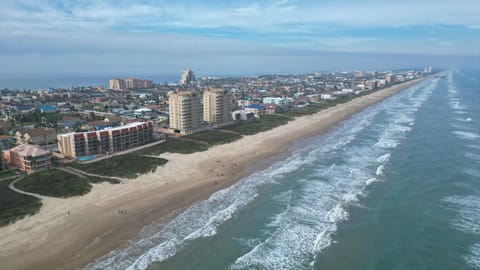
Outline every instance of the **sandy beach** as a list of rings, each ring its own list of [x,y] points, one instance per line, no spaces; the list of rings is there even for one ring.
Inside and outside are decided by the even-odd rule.
[[[118,185],[105,184],[95,184],[91,192],[84,196],[66,199],[48,198],[43,199],[43,206],[39,213],[0,229],[0,264],[2,269],[73,269],[81,267],[115,249],[120,247],[138,235],[143,227],[162,218],[166,218],[197,201],[207,198],[214,192],[230,185],[259,169],[267,167],[275,160],[288,155],[289,146],[296,141],[323,133],[339,122],[346,119],[368,107],[420,81],[414,80],[363,96],[313,115],[301,117],[284,125],[271,130],[242,138],[232,143],[216,146],[206,151],[187,155],[166,153],[160,156],[169,159],[168,163],[156,171]],[[126,213],[119,213],[120,209],[125,209]]]

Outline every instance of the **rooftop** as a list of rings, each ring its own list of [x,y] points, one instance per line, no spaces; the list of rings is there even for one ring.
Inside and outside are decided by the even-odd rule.
[[[49,152],[41,148],[40,146],[36,145],[27,144],[23,144],[10,149],[9,151],[18,153],[19,155],[24,156],[39,156],[48,154]]]
[[[111,130],[111,131],[134,127],[147,123],[149,122],[133,122],[122,126],[105,128],[105,129],[101,130],[104,131]],[[57,135],[60,136],[68,136],[73,134],[86,133],[91,133],[89,132],[69,132],[71,133],[59,134]]]
[[[35,137],[46,136],[56,134],[56,131],[53,129],[38,128],[35,128],[26,130],[22,131],[18,131],[23,135],[27,134],[31,137]]]

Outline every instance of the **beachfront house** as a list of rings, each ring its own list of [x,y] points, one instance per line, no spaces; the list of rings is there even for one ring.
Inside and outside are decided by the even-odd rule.
[[[16,168],[23,171],[27,173],[31,173],[39,171],[48,169],[52,167],[51,158],[50,152],[43,149],[39,145],[23,144],[4,152],[5,160],[9,168]]]

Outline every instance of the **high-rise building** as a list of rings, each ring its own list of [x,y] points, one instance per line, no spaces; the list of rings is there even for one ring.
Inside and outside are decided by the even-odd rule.
[[[127,78],[124,80],[125,82],[126,89],[139,89],[140,87],[140,80],[139,80],[135,78]]]
[[[390,72],[386,74],[385,79],[386,83],[390,84],[392,81],[392,75]]]
[[[354,73],[354,77],[356,78],[360,78],[364,77],[364,72],[360,70],[359,71],[355,71]]]
[[[232,95],[228,91],[221,89],[209,89],[204,92],[203,99],[203,120],[209,124],[217,125],[221,125],[232,121],[231,114],[233,107],[232,103],[233,103]]]
[[[119,78],[114,78],[116,79],[111,79],[109,82],[109,89],[116,90],[121,90],[126,89],[125,81],[124,80]]]
[[[193,133],[196,129],[200,128],[201,124],[202,116],[201,95],[199,93],[191,91],[178,91],[177,91],[169,95],[169,124],[171,129],[173,129],[176,133],[180,133],[181,135],[185,135]]]
[[[184,70],[182,73],[180,81],[180,84],[184,85],[192,83],[194,80],[195,82],[195,76],[194,72],[190,69],[186,69],[188,70]]]
[[[136,89],[146,89],[153,88],[153,81],[151,80],[146,80],[134,78],[128,78],[124,79],[116,78],[115,79],[111,79],[109,82],[109,89],[115,90]]]

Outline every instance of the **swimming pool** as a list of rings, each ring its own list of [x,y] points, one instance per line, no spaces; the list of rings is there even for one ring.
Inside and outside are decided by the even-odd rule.
[[[87,156],[77,157],[78,162],[79,161],[87,161],[92,160],[96,158],[96,155],[89,155],[91,156]]]

